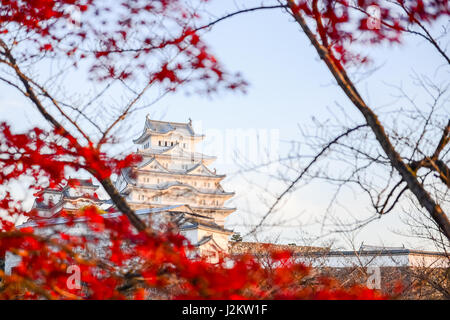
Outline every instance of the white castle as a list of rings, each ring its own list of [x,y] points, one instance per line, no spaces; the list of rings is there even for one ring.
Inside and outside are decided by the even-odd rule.
[[[142,157],[141,163],[136,166],[123,170],[116,180],[116,187],[130,205],[142,219],[157,213],[176,221],[180,231],[198,250],[201,255],[216,255],[220,252],[228,253],[228,239],[233,232],[224,228],[225,218],[236,210],[225,206],[225,202],[233,196],[234,192],[226,192],[220,184],[226,175],[219,175],[207,167],[217,158],[196,152],[196,144],[205,137],[194,132],[191,121],[184,123],[168,122],[151,120],[147,115],[143,132],[134,142],[138,147],[137,153]],[[37,224],[35,220],[46,219],[46,225],[57,225],[64,223],[59,214],[62,210],[71,212],[88,205],[96,205],[110,213],[117,211],[110,200],[100,200],[96,192],[98,187],[91,180],[70,178],[67,185],[43,190],[32,206],[37,212],[37,217],[20,227]]]
[[[138,145],[137,153],[143,158],[142,162],[135,167],[124,169],[116,182],[116,187],[124,196],[133,209],[173,208],[173,206],[182,206],[185,217],[189,222],[181,227],[181,231],[192,243],[198,245],[201,251],[218,250],[228,252],[228,239],[232,232],[224,228],[225,218],[236,210],[235,208],[225,207],[225,202],[233,196],[235,192],[225,192],[220,183],[225,177],[208,168],[217,158],[196,152],[196,145],[205,137],[195,133],[192,126],[192,121],[185,123],[169,122],[152,120],[147,116],[142,134],[132,142]]]

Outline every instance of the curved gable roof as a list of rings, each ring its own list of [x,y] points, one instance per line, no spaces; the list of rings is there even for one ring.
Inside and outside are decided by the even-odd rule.
[[[186,173],[194,174],[211,176],[215,176],[217,175],[216,173],[211,171],[210,169],[205,166],[203,162],[199,162],[191,168],[186,171]]]
[[[153,132],[163,134],[176,130],[183,132],[194,137],[195,133],[191,125],[188,121],[188,123],[168,122],[164,121],[152,120],[151,119],[147,117],[146,120],[145,124],[145,128],[148,129]]]
[[[154,158],[150,158],[149,160],[142,163],[143,164],[138,165],[138,169],[151,171],[158,170],[165,172],[170,172]]]
[[[218,190],[221,192],[210,192],[198,189],[191,185],[175,181],[164,184],[165,185],[155,187],[149,186],[134,186],[138,188],[161,191],[168,190],[175,187],[180,187],[184,188],[189,189],[194,192],[200,194],[222,195],[234,195],[234,192],[226,192],[222,190]]]
[[[150,119],[147,115],[143,131],[140,136],[132,141],[135,143],[143,143],[147,138],[153,134],[160,135],[164,135],[175,131],[183,136],[198,137],[202,137],[205,135],[197,135],[194,131],[191,122],[186,123],[174,122],[170,122]]]

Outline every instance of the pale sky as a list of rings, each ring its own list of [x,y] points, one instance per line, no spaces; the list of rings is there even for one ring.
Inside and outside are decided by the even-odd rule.
[[[247,94],[225,93],[209,98],[179,94],[165,97],[155,105],[130,119],[133,125],[129,136],[138,135],[143,128],[145,115],[149,113],[155,119],[186,122],[189,118],[207,134],[222,134],[221,139],[244,130],[276,138],[270,150],[280,157],[284,157],[290,149],[287,141],[297,140],[302,143],[298,125],[312,125],[311,117],[322,120],[330,119],[329,110],[335,110],[338,102],[356,121],[361,118],[339,88],[333,84],[330,72],[318,58],[316,52],[291,18],[278,9],[245,14],[217,24],[205,37],[219,60],[231,71],[239,71],[250,84]],[[401,46],[388,46],[365,49],[375,63],[370,68],[380,67],[357,84],[360,90],[369,103],[376,109],[393,102],[393,90],[388,84],[401,85],[408,91],[416,93],[410,76],[414,73],[426,75],[437,80],[448,80],[448,69],[443,68],[444,62],[430,46],[421,39],[408,37]],[[233,174],[240,169],[231,155],[237,147],[239,152],[252,156],[244,146],[227,145],[223,148],[214,144],[205,143],[203,152],[219,156],[216,165],[218,173],[229,174],[223,185],[227,191],[236,191],[236,196],[233,203],[238,209],[227,221],[227,226],[243,233],[247,230],[243,225],[250,219],[249,211],[265,213],[260,197],[267,199],[260,187],[270,187],[276,195],[282,190],[282,184],[261,176],[248,175],[244,177]],[[310,221],[322,215],[328,204],[325,200],[332,196],[332,189],[321,181],[301,188],[293,194],[274,218],[290,219],[301,213],[301,222]],[[363,240],[365,244],[416,247],[423,248],[421,243],[395,234],[392,230],[403,228],[399,218],[400,208],[363,228],[357,235],[355,245],[359,246]],[[42,123],[42,117],[31,111],[18,94],[0,84],[0,120],[6,120],[19,130]],[[321,230],[317,227],[299,229],[297,221],[286,221],[282,226],[266,231],[261,239],[277,240],[286,243],[292,242],[301,243],[301,238],[309,232],[316,234]],[[352,214],[367,217],[369,205],[363,195],[350,193],[343,198],[352,204]],[[214,1],[210,11],[218,15],[235,9],[232,1]],[[349,212],[343,211],[338,214],[345,217]],[[249,7],[258,1],[247,1]],[[252,160],[260,160],[258,155]]]

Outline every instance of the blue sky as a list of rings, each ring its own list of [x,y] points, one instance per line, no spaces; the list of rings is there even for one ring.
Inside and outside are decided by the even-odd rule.
[[[250,84],[247,94],[228,92],[212,97],[187,96],[181,93],[166,97],[155,105],[132,118],[133,125],[129,136],[137,135],[142,129],[145,114],[150,113],[154,119],[185,122],[189,117],[206,132],[213,130],[220,132],[239,129],[275,132],[279,135],[279,155],[283,156],[287,151],[287,144],[282,141],[300,140],[298,125],[311,125],[311,116],[323,120],[330,119],[329,110],[335,108],[338,102],[355,119],[362,119],[337,86],[333,84],[330,74],[298,27],[285,13],[278,10],[269,10],[241,15],[217,24],[206,36],[207,42],[220,61],[231,71],[240,71]],[[376,108],[394,101],[392,89],[387,84],[403,85],[405,89],[415,91],[410,77],[413,73],[424,74],[437,80],[448,79],[448,71],[441,67],[445,63],[428,44],[416,38],[406,38],[401,46],[389,47],[365,48],[375,63],[368,68],[380,67],[357,85],[369,103]],[[250,218],[248,211],[264,211],[259,198],[262,194],[258,186],[268,186],[276,192],[282,190],[282,184],[260,176],[251,177],[250,185],[243,177],[231,175],[240,168],[231,161],[223,161],[228,156],[219,152],[217,166],[218,172],[230,174],[224,185],[226,189],[237,191],[235,203],[239,210],[228,219],[228,226],[244,233],[245,229],[241,225]],[[292,195],[276,217],[293,217],[300,213],[302,222],[308,221],[323,214],[327,204],[324,200],[331,196],[331,189],[322,183],[312,183]],[[391,230],[403,228],[398,218],[399,213],[395,211],[363,228],[356,237],[357,245],[362,241],[368,244],[402,245],[421,247],[420,243],[397,235]],[[23,104],[23,99],[10,89],[0,84],[0,120],[7,120],[20,130],[39,123],[43,120]],[[268,239],[284,242],[301,242],[300,238],[309,231],[314,232],[319,229],[300,229],[292,221],[264,233]],[[344,199],[353,202],[354,214],[367,215],[367,204],[360,194],[347,194]],[[214,1],[211,11],[217,14],[233,10],[232,2]],[[215,152],[214,146],[205,145],[205,153]]]

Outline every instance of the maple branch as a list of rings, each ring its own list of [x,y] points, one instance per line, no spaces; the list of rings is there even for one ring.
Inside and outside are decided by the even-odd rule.
[[[318,31],[323,45],[328,48],[329,48],[329,46],[326,34],[322,20],[321,15],[318,8],[318,0],[313,0],[312,5],[314,17],[315,21],[316,19],[317,27]]]
[[[223,16],[215,20],[214,20],[207,24],[203,26],[194,29],[194,31],[199,31],[203,29],[206,29],[222,21],[232,17],[240,14],[245,13],[261,10],[280,9],[287,8],[287,5],[279,4],[281,5],[264,6],[254,7],[246,9],[239,10],[229,14]]]
[[[415,14],[411,14],[411,13],[406,7],[404,2],[402,1],[396,1],[392,3],[394,3],[398,6],[400,6],[412,21],[418,25],[420,29],[422,29],[425,34],[423,34],[419,32],[407,29],[405,30],[404,31],[421,36],[433,45],[442,57],[446,60],[449,65],[450,63],[450,58],[443,50],[425,26],[417,19]],[[392,1],[387,0],[391,3]]]
[[[450,58],[440,46],[424,25],[416,18],[414,14],[411,14],[408,10],[404,5],[404,2],[386,0],[389,2],[402,8],[402,9],[408,16],[408,18],[412,19],[412,22],[416,23],[419,27],[419,28],[423,30],[425,34],[406,28],[400,27],[401,31],[417,35],[425,39],[436,48],[440,55],[446,60],[449,65],[450,63]],[[352,5],[348,5],[348,7],[353,9],[366,15],[369,17],[371,16],[367,11],[362,8],[358,6]],[[382,18],[379,22],[386,27],[394,30],[400,26],[395,26],[385,22]]]

